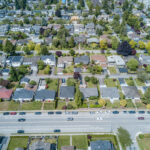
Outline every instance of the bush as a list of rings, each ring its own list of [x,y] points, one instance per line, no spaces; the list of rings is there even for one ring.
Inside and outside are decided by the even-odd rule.
[[[31,80],[29,84],[34,86],[35,85],[37,84],[36,81],[32,80]]]
[[[143,139],[144,137],[143,133],[142,135],[141,133],[139,136],[140,139]]]
[[[89,82],[90,81],[90,77],[86,76],[85,78],[85,82]]]
[[[67,107],[67,109],[73,109],[73,106],[70,104],[68,104]]]

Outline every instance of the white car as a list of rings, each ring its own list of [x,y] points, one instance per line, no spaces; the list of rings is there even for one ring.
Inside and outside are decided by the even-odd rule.
[[[97,120],[103,120],[103,118],[101,117],[97,117]]]

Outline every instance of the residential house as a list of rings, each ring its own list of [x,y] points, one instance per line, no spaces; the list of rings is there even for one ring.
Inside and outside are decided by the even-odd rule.
[[[74,98],[75,90],[74,86],[61,86],[60,88],[59,95],[60,99],[69,99],[73,100]]]
[[[44,55],[46,56],[41,56],[41,60],[47,65],[54,66],[56,65],[56,59],[54,55]]]
[[[92,38],[88,38],[87,40],[87,44],[91,44],[94,43],[98,44],[99,43],[99,39],[94,37]]]
[[[136,100],[140,100],[140,95],[138,91],[137,87],[133,86],[122,86],[122,91],[125,96],[126,99]]]
[[[91,141],[90,144],[89,150],[115,150],[115,148],[112,142],[107,140],[100,140],[96,141]]]
[[[30,79],[26,77],[23,77],[20,82],[20,84],[29,84]]]
[[[90,59],[89,56],[84,55],[84,56],[75,57],[74,59],[74,63],[77,64],[83,63],[84,65],[88,65],[90,63]]]
[[[8,76],[10,71],[10,69],[3,69],[2,72],[3,77],[4,76]]]
[[[58,60],[57,67],[62,68],[64,68],[72,64],[73,60],[73,57],[71,56],[68,56],[64,57],[59,57]]]
[[[9,25],[5,24],[4,25],[0,25],[0,36],[5,36],[6,34],[9,30]]]
[[[16,91],[14,93],[12,98],[13,100],[22,102],[25,101],[29,101],[33,100],[34,92],[34,91],[29,90],[21,88],[20,88],[16,89]]]
[[[85,35],[78,35],[80,36],[76,36],[75,35],[74,40],[76,44],[82,43],[85,43],[86,42],[86,38]]]
[[[52,36],[50,37],[45,38],[45,44],[51,46],[52,44]]]
[[[41,90],[37,90],[35,94],[35,100],[38,101],[54,101],[55,100],[56,92],[52,90],[42,89]]]
[[[85,31],[84,26],[83,24],[74,24],[74,34],[84,33],[83,32]]]
[[[94,23],[87,23],[89,24],[85,25],[85,29],[86,33],[90,36],[95,36],[96,34],[95,27]]]
[[[1,57],[0,55],[0,66],[4,67],[5,66],[6,58],[3,54]]]
[[[83,98],[86,99],[90,98],[91,97],[98,97],[99,96],[97,88],[80,88],[80,92],[83,94]]]
[[[13,92],[13,90],[4,88],[0,88],[0,99],[5,100],[10,100]]]
[[[115,55],[111,55],[113,56],[108,56],[107,59],[110,66],[116,64],[114,65],[121,66],[125,66],[125,62],[121,56]]]
[[[142,66],[143,65],[145,64],[146,65],[150,65],[150,56],[147,56],[143,54],[141,54],[140,53],[139,60]]]
[[[21,64],[23,63],[23,57],[21,56],[9,56],[6,60],[7,65],[14,67],[18,67],[22,65]]]
[[[112,103],[116,100],[119,100],[120,97],[118,89],[115,87],[102,87],[100,88],[101,98],[104,99],[109,99]]]
[[[56,144],[47,143],[41,140],[39,140],[34,142],[29,146],[29,150],[56,150]]]
[[[31,57],[24,57],[23,61],[23,65],[28,65],[32,68],[30,69],[33,70],[37,71],[38,70],[37,66],[37,62],[40,60],[40,56],[35,56]]]
[[[91,62],[92,60],[96,63],[94,64],[97,64],[101,66],[106,69],[107,67],[107,60],[105,56],[103,55],[92,55],[91,58]]]
[[[111,37],[109,35],[105,34],[101,36],[100,37],[100,42],[102,40],[106,40],[107,42],[107,44],[111,44]]]

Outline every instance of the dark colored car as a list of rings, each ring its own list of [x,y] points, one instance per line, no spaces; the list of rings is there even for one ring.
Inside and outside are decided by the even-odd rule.
[[[18,113],[14,112],[11,112],[10,115],[16,115]]]
[[[144,120],[146,118],[142,117],[138,117],[138,120]]]
[[[79,113],[76,111],[72,111],[72,114],[77,115]]]
[[[115,114],[119,114],[119,111],[114,111],[111,113]]]
[[[124,114],[128,113],[126,112],[128,111],[123,111]]]
[[[93,111],[91,111],[90,114],[95,114],[95,112]]]
[[[4,112],[3,115],[9,115],[9,112]]]
[[[19,115],[25,115],[27,113],[25,112],[19,112]]]
[[[55,129],[54,132],[58,132],[57,133],[62,131],[59,129]]]
[[[50,115],[54,114],[54,112],[48,112],[49,116]]]
[[[150,111],[147,111],[147,114],[150,114]]]
[[[139,114],[144,114],[146,112],[144,111],[138,111]]]
[[[71,117],[67,118],[67,121],[71,121],[75,120]]]
[[[57,110],[56,114],[62,114],[62,112],[58,111]]]
[[[63,77],[62,82],[63,83],[67,82],[66,81]]]
[[[130,114],[135,114],[137,112],[133,111],[129,111]]]
[[[43,113],[39,112],[35,112],[35,115],[41,115]]]
[[[18,119],[19,122],[23,122],[27,120],[23,118],[22,118]]]
[[[24,133],[24,130],[18,130],[17,133]]]

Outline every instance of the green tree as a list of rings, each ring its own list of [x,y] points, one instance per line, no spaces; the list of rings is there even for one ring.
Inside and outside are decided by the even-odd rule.
[[[29,49],[30,50],[34,50],[35,48],[35,43],[31,41],[29,41],[28,45],[27,45]]]
[[[9,80],[12,81],[16,81],[14,82],[18,81],[18,73],[16,69],[17,68],[11,67],[10,72],[10,76]]]
[[[148,42],[146,46],[146,48],[148,51],[149,54],[150,52],[150,42]]]
[[[149,86],[145,93],[142,99],[142,102],[146,104],[150,104],[150,88]]]
[[[38,68],[39,70],[43,70],[45,67],[45,65],[43,61],[41,60],[40,60],[36,63],[38,64]]]
[[[119,128],[118,129],[118,133],[117,134],[120,142],[123,147],[124,148],[125,148],[132,145],[132,142],[129,132],[121,127]]]
[[[107,48],[107,41],[105,40],[101,40],[100,43],[100,47],[102,50],[106,50]]]
[[[41,51],[41,45],[40,44],[36,44],[35,48],[33,49],[39,54]]]
[[[82,105],[82,100],[83,96],[79,89],[78,85],[76,85],[76,89],[75,98],[75,102],[78,108],[79,107]]]
[[[118,46],[119,46],[119,42],[117,38],[116,37],[112,37],[112,49],[117,50]]]
[[[43,55],[48,55],[49,53],[46,45],[42,45],[41,48],[40,54]]]
[[[143,41],[139,41],[138,43],[138,47],[141,49],[145,49],[145,43]]]
[[[138,71],[137,75],[138,79],[142,82],[146,82],[144,81],[148,80],[148,75],[145,71],[141,70],[139,71]]]
[[[37,84],[36,81],[32,80],[29,82],[30,85],[35,86]]]
[[[47,65],[44,70],[44,74],[49,74],[50,72],[50,67],[51,66]]]
[[[73,36],[71,36],[70,40],[68,42],[69,47],[72,48],[75,46],[75,42]]]
[[[132,71],[136,71],[138,67],[139,64],[137,60],[133,58],[134,59],[130,59],[127,63],[127,67]]]
[[[4,52],[11,54],[14,54],[15,52],[15,46],[8,40],[7,39],[3,47]]]
[[[132,39],[129,43],[132,49],[133,48],[134,49],[137,45],[137,43],[133,40]]]
[[[75,55],[75,51],[74,50],[70,50],[69,53],[72,55],[70,56],[74,56]]]

